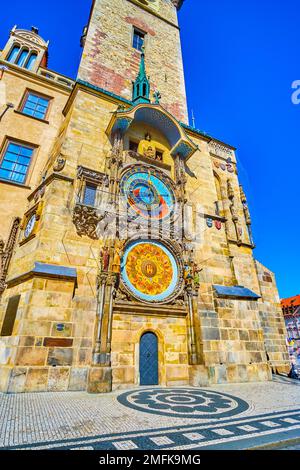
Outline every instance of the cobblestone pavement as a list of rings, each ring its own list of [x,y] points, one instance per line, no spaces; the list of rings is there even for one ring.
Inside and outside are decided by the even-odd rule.
[[[287,436],[300,436],[300,383],[276,376],[273,382],[223,385],[200,389],[187,387],[169,388],[154,387],[115,392],[101,395],[90,395],[83,392],[19,394],[13,395],[0,394],[0,449],[95,449],[100,450],[163,449],[249,448],[271,440],[278,441]]]

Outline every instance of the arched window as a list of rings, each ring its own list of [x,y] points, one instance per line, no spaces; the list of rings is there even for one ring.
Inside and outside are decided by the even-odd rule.
[[[31,70],[32,70],[33,67],[35,63],[37,58],[37,54],[36,52],[32,52],[30,55],[29,59],[28,59],[26,64],[25,67],[26,69]]]
[[[146,84],[143,84],[143,96],[145,97],[147,94],[147,88]]]
[[[16,45],[14,45],[9,54],[6,60],[9,62],[14,63],[16,63],[15,62],[20,50],[20,46]]]
[[[23,67],[25,63],[29,53],[29,50],[27,49],[23,49],[18,58],[17,63],[18,66]]]

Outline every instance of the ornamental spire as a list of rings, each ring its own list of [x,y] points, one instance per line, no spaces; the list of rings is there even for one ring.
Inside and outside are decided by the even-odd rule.
[[[133,96],[132,100],[134,104],[145,103],[150,103],[150,84],[146,74],[145,59],[145,50],[143,45],[141,53],[141,58],[138,76],[135,81],[133,87]]]

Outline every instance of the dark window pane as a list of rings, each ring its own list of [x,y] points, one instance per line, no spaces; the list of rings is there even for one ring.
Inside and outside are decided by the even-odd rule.
[[[90,185],[86,185],[84,194],[84,198],[83,203],[87,205],[94,206],[95,202],[96,194],[96,186]]]
[[[138,143],[131,141],[129,143],[129,150],[134,151],[132,152],[137,152],[138,148]]]
[[[134,30],[133,41],[133,47],[138,50],[141,51],[144,43],[144,39],[145,35],[142,33],[136,30]]]

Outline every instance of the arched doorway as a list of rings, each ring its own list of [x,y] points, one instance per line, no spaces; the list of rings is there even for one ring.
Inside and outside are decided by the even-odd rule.
[[[140,362],[139,366],[140,376],[140,385],[158,385],[159,382],[158,377],[158,338],[154,333],[150,332],[145,332],[142,336],[140,340]]]

